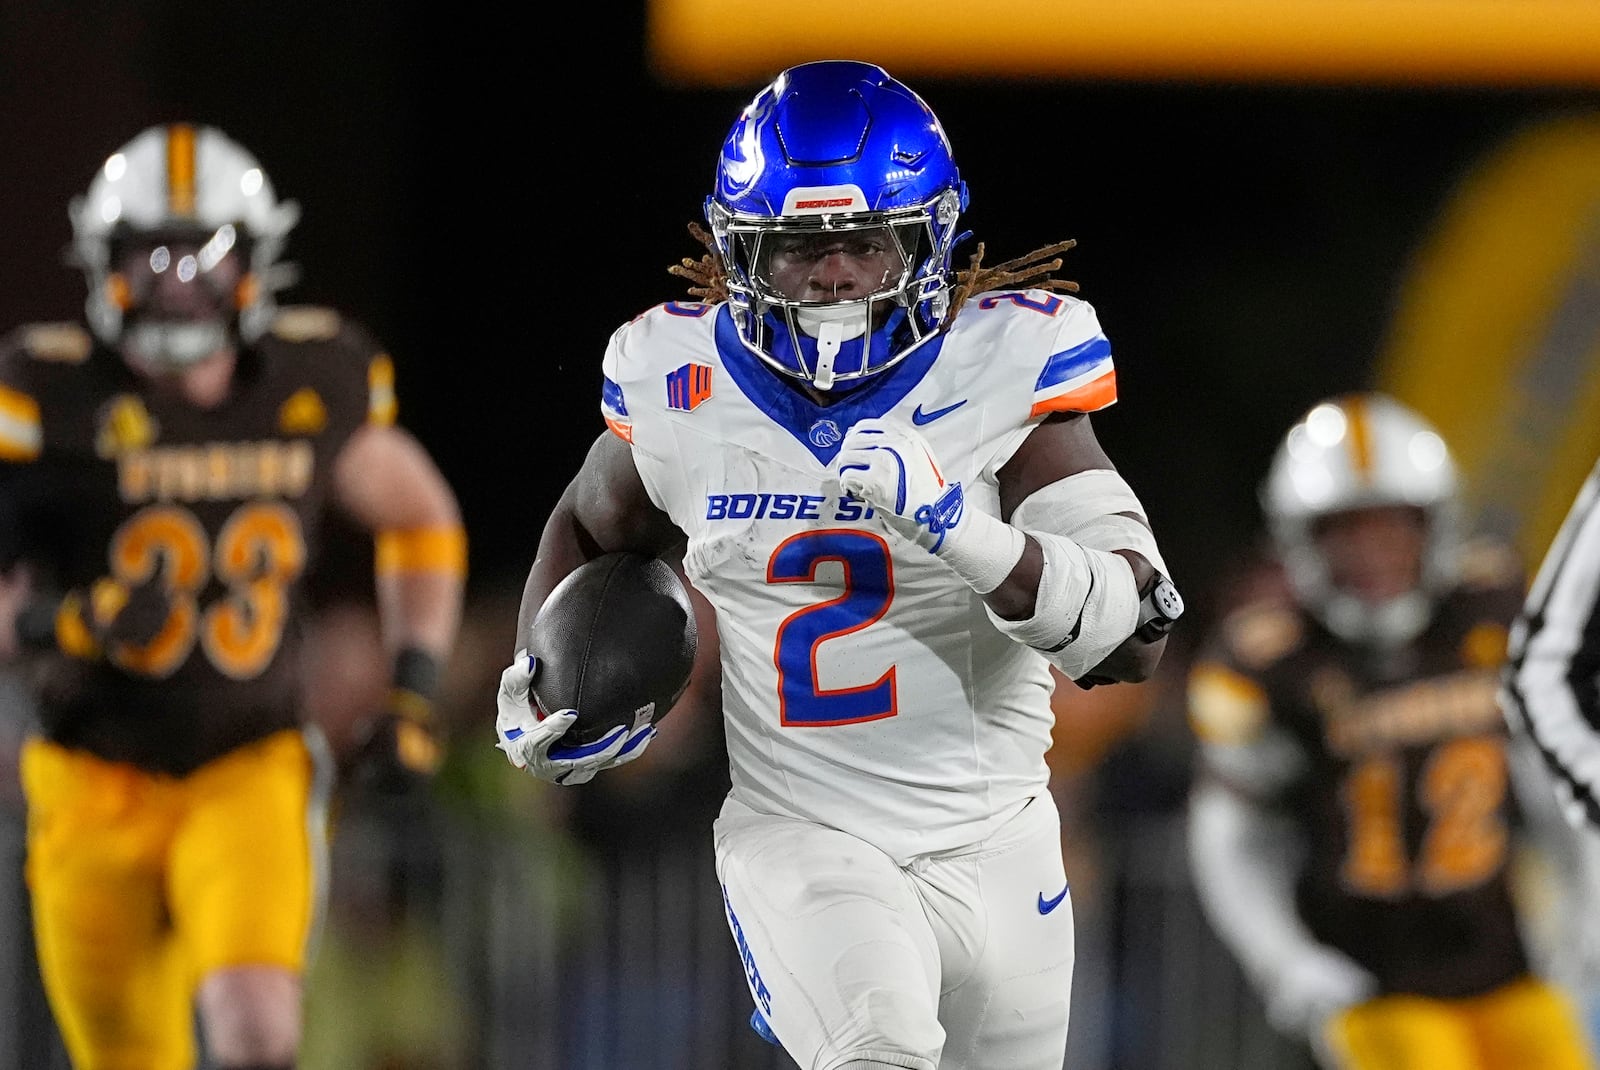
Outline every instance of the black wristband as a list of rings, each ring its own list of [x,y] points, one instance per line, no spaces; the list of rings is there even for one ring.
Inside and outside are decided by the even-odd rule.
[[[392,681],[396,689],[409,692],[430,703],[436,698],[439,684],[440,672],[439,659],[429,652],[417,647],[404,647],[396,657]]]

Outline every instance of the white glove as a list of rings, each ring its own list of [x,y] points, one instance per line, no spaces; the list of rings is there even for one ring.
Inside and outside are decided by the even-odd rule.
[[[945,479],[927,441],[913,427],[895,420],[881,418],[860,420],[847,431],[832,467],[843,491],[867,502],[888,529],[935,555],[981,596],[992,592],[1006,579],[1024,552],[1027,539],[1020,530],[979,509],[967,509],[962,485]]]
[[[1327,1027],[1338,1013],[1375,996],[1379,990],[1375,977],[1347,956],[1331,948],[1320,945],[1295,955],[1262,989],[1267,1019],[1279,1032],[1306,1039],[1326,1066],[1332,1061]]]
[[[939,553],[947,534],[960,524],[965,513],[962,485],[945,481],[928,443],[913,427],[893,420],[871,417],[855,423],[846,433],[833,465],[842,490],[868,502],[892,529],[930,552]]]
[[[574,709],[558,710],[541,719],[531,704],[531,684],[538,671],[537,660],[524,650],[518,652],[512,664],[503,671],[497,698],[497,748],[504,751],[512,765],[541,780],[563,785],[576,785],[588,782],[600,771],[622,765],[640,756],[656,732],[652,723],[631,729],[620,725],[588,745],[569,747],[557,746],[558,741],[578,716]]]

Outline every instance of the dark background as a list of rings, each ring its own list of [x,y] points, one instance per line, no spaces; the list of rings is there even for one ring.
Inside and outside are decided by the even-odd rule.
[[[144,2],[75,4],[70,14],[17,3],[0,7],[0,174],[7,254],[0,258],[0,321],[75,317],[81,308],[82,278],[59,262],[69,234],[65,208],[107,154],[149,123],[180,119],[217,124],[256,154],[280,193],[304,208],[288,252],[304,273],[285,300],[331,304],[369,323],[389,345],[399,366],[402,420],[427,443],[460,494],[471,534],[474,585],[520,583],[548,508],[598,432],[599,358],[613,328],[652,304],[684,294],[665,266],[698,250],[684,228],[699,217],[722,136],[754,89],[696,90],[659,84],[646,69],[643,4],[590,5],[561,11],[562,28],[509,29],[510,10],[349,2],[344,4]],[[973,197],[966,224],[999,260],[1066,236],[1079,240],[1063,271],[1096,307],[1117,354],[1121,403],[1094,419],[1102,440],[1148,506],[1174,573],[1195,601],[1258,524],[1254,490],[1280,433],[1314,399],[1365,384],[1408,258],[1463,170],[1523,124],[1597,103],[1596,94],[1557,90],[1387,89],[927,78],[892,70],[919,90],[943,119]]]

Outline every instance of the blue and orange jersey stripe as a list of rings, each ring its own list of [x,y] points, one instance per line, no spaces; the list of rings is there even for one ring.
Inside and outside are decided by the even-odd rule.
[[[1092,412],[1106,407],[1117,401],[1116,380],[1109,341],[1101,334],[1080,344],[1053,355],[1047,361],[1036,382],[1030,417],[1035,417],[1051,412]]]
[[[601,410],[607,427],[620,438],[629,443],[633,441],[631,419],[629,415],[621,385],[608,377],[603,377]]]

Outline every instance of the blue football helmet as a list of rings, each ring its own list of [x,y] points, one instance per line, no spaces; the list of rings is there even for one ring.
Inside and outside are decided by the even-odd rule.
[[[705,212],[726,279],[732,313],[746,347],[773,369],[824,390],[880,373],[903,359],[942,330],[950,302],[952,249],[959,239],[955,224],[968,199],[940,121],[919,96],[875,64],[836,60],[807,63],[784,71],[745,108],[724,142]],[[856,274],[819,282],[817,264],[853,264]]]

